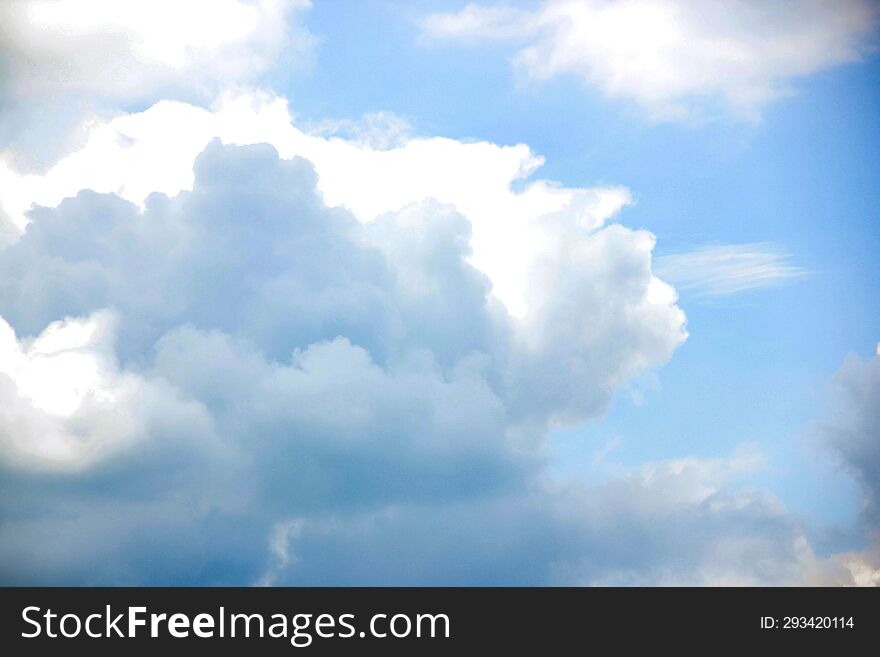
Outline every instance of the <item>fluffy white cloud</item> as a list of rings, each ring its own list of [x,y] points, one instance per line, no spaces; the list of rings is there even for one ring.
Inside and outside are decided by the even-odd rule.
[[[120,348],[125,355],[141,352],[177,323],[189,322],[249,337],[275,358],[319,339],[347,335],[384,360],[412,346],[427,348],[444,367],[475,351],[494,355],[499,385],[510,398],[520,398],[516,412],[523,418],[552,416],[564,421],[592,415],[605,405],[616,387],[642,369],[664,362],[684,337],[684,315],[675,304],[675,292],[651,274],[652,235],[613,224],[605,227],[594,213],[570,211],[522,219],[535,238],[518,264],[531,284],[527,291],[528,311],[517,320],[489,296],[488,280],[464,261],[471,249],[471,222],[435,201],[411,206],[361,225],[345,210],[328,210],[314,193],[315,175],[302,159],[278,160],[272,147],[258,146],[226,154],[216,142],[198,159],[196,186],[172,199],[152,194],[141,211],[117,197],[83,192],[54,209],[35,210],[26,234],[6,249],[0,267],[1,313],[25,333],[36,333],[60,315],[83,315],[103,306],[119,309],[123,330]],[[506,188],[495,191],[506,202],[517,194]],[[489,255],[504,256],[509,245],[501,243]],[[505,149],[478,144],[500,158]],[[579,192],[562,189],[559,193],[575,198]]]
[[[314,164],[319,177],[319,188],[327,204],[347,206],[361,221],[368,222],[383,214],[430,197],[453,205],[472,222],[472,263],[491,277],[494,293],[515,315],[525,314],[528,271],[544,240],[542,228],[535,225],[547,215],[560,213],[585,230],[597,229],[631,201],[626,188],[566,188],[547,180],[528,180],[544,161],[525,145],[501,146],[486,142],[469,143],[443,138],[412,138],[388,150],[374,148],[357,139],[327,138],[303,133],[292,124],[285,100],[269,95],[248,93],[222,97],[211,111],[179,102],[163,101],[143,112],[126,115],[91,128],[86,146],[60,160],[43,175],[18,173],[0,160],[0,203],[20,227],[25,223],[24,214],[32,204],[53,206],[82,189],[112,192],[141,206],[153,190],[170,195],[193,186],[192,162],[213,137],[234,144],[270,143],[283,158],[304,157]]]
[[[18,340],[9,324],[0,319],[0,459],[7,467],[38,472],[76,472],[85,470],[135,448],[138,441],[144,439],[146,428],[155,435],[159,414],[169,413],[192,425],[191,445],[198,444],[198,436],[210,428],[210,417],[197,406],[180,400],[174,391],[162,381],[148,381],[134,374],[120,371],[114,351],[116,316],[110,311],[99,311],[86,318],[53,322],[40,335],[30,339]]]
[[[664,363],[684,338],[684,318],[671,289],[651,275],[652,235],[603,222],[594,214],[564,211],[541,215],[530,226],[543,238],[535,250],[528,312],[516,319],[491,295],[488,277],[468,263],[472,224],[452,206],[429,199],[360,223],[347,209],[327,207],[316,188],[319,178],[306,159],[280,159],[271,145],[225,146],[214,140],[196,160],[190,191],[149,195],[141,208],[113,194],[82,191],[53,208],[34,209],[25,233],[3,249],[0,261],[0,315],[4,316],[2,408],[5,512],[35,503],[28,521],[3,526],[0,548],[28,577],[86,580],[90,558],[116,562],[127,581],[212,581],[190,570],[205,554],[185,551],[176,565],[160,572],[137,571],[135,553],[116,551],[119,542],[137,541],[146,530],[163,546],[191,540],[194,530],[213,536],[210,562],[234,561],[222,577],[256,579],[274,523],[318,512],[346,513],[398,504],[444,504],[509,494],[538,476],[541,438],[553,422],[578,422],[602,411],[619,385],[640,370]],[[81,566],[71,554],[27,548],[47,531],[60,531],[52,503],[94,527],[93,538],[78,536]],[[107,500],[93,500],[89,491],[105,485],[123,509],[122,490],[131,484],[139,491],[126,517],[157,516],[107,527],[118,512],[91,517]],[[250,542],[230,558],[242,521],[240,513],[249,514]],[[507,150],[484,143],[475,147],[506,163]],[[47,472],[67,473],[56,487],[42,488]],[[179,499],[199,500],[184,519]],[[439,148],[466,149],[466,145],[439,140]],[[510,165],[499,179],[508,182],[516,170]],[[577,198],[573,189],[553,192]],[[41,559],[51,565],[40,576]]]
[[[794,79],[847,62],[857,61],[869,47],[878,15],[876,5],[868,0],[803,0],[785,3],[738,0],[731,2],[696,0],[559,0],[546,2],[533,12],[502,6],[469,5],[456,14],[434,14],[423,21],[424,32],[436,38],[476,41],[496,39],[513,40],[524,44],[515,58],[516,64],[537,80],[572,73],[607,94],[636,100],[657,120],[685,117],[698,107],[722,101],[734,114],[755,120],[764,104],[791,92]]]
[[[655,259],[657,273],[675,285],[677,289],[708,297],[723,296],[747,290],[778,285],[808,275],[806,270],[791,263],[791,254],[779,251],[773,245],[757,243],[701,247],[691,251],[660,256]]]
[[[793,583],[824,563],[813,555],[797,524],[774,499],[739,485],[761,459],[749,450],[721,459],[686,459],[644,465],[600,485],[554,484],[547,477],[541,441],[551,426],[596,417],[627,380],[668,360],[687,335],[675,291],[653,273],[653,235],[614,222],[631,197],[625,188],[569,188],[533,177],[543,161],[527,147],[415,137],[394,117],[378,116],[309,133],[292,125],[286,102],[272,95],[242,92],[222,95],[209,109],[171,100],[87,126],[83,143],[39,173],[23,173],[13,150],[0,157],[0,574],[3,583],[203,584],[282,583]],[[20,98],[146,99],[158,92],[180,98],[259,75],[285,50],[312,43],[307,33],[293,44],[285,19],[307,3],[264,0],[136,6],[82,0],[62,6],[35,1],[4,4],[0,34],[6,77],[0,92]],[[531,12],[470,9],[473,30],[492,22],[495,36],[516,36],[510,17],[531,20]],[[852,566],[859,582],[873,576]]]
[[[145,2],[126,0],[11,0],[0,4],[0,149],[7,149],[3,158],[23,170],[42,172],[62,156],[82,146],[89,137],[82,124],[100,122],[119,114],[122,107],[144,106],[160,99],[180,99],[209,103],[222,89],[258,83],[281,67],[287,72],[304,70],[311,65],[318,40],[302,26],[302,18],[310,6],[309,0],[160,0]]]
[[[140,99],[153,92],[177,86],[200,87],[214,91],[218,83],[247,82],[275,65],[284,47],[294,40],[302,57],[307,55],[314,39],[288,23],[289,17],[310,7],[308,0],[155,0],[147,3],[109,0],[13,0],[0,6],[0,53],[6,73],[2,91],[20,99],[70,92],[89,92],[100,97]]]
[[[189,192],[148,195],[141,208],[113,194],[82,191],[53,208],[34,209],[24,235],[2,249],[0,261],[0,357],[0,490],[2,578],[5,582],[179,583],[772,583],[872,581],[865,554],[828,562],[814,555],[798,524],[769,496],[743,488],[738,479],[761,462],[751,450],[723,459],[686,459],[645,465],[598,485],[548,483],[540,440],[552,423],[581,421],[600,412],[625,379],[665,361],[685,336],[674,291],[651,273],[652,235],[566,208],[528,220],[535,235],[524,316],[515,318],[491,296],[488,277],[468,263],[471,223],[453,207],[429,199],[360,223],[348,209],[326,206],[314,167],[302,158],[281,159],[269,145],[225,146],[214,140],[195,161]]]

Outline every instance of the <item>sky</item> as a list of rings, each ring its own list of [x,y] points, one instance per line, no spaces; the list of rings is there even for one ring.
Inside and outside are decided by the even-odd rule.
[[[265,0],[133,2],[15,0],[0,9],[0,581],[7,584],[872,585],[880,585],[880,258],[880,149],[878,4],[864,0],[774,3],[646,0],[499,3]]]

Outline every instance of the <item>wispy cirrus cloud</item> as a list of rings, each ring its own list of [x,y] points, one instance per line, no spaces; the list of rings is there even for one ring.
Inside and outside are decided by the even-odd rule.
[[[678,290],[702,297],[720,297],[754,289],[778,286],[808,275],[808,270],[792,262],[793,255],[767,243],[747,243],[727,245],[705,246],[691,251],[655,257],[655,269],[661,277],[673,283]]]

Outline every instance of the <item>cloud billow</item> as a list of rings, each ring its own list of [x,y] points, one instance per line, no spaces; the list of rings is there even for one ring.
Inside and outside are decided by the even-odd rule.
[[[877,355],[866,361],[854,356],[848,358],[832,379],[832,390],[835,406],[832,416],[818,425],[818,429],[824,444],[836,454],[843,465],[854,474],[865,492],[864,518],[870,530],[880,537],[880,346]]]
[[[214,141],[195,161],[193,191],[147,197],[143,211],[116,196],[83,191],[54,208],[33,209],[25,234],[2,250],[0,312],[3,318],[0,435],[6,522],[0,538],[5,582],[252,582],[272,556],[267,546],[274,530],[289,518],[350,517],[354,522],[396,506],[438,505],[448,510],[533,493],[542,467],[537,447],[551,422],[577,422],[601,412],[618,385],[642,369],[664,362],[683,338],[684,315],[650,270],[651,235],[619,226],[576,228],[547,224],[546,262],[535,265],[541,300],[522,318],[513,318],[492,295],[489,279],[467,262],[471,224],[451,207],[427,200],[362,224],[345,209],[324,206],[312,166],[304,159],[280,160],[271,145],[233,147]]]

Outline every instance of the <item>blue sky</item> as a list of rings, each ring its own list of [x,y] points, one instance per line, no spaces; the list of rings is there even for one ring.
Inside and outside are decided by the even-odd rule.
[[[0,85],[0,351],[0,460],[4,470],[0,581],[25,583],[445,584],[880,583],[876,409],[880,407],[878,211],[880,207],[880,80],[876,3],[806,1],[787,7],[660,0],[631,3],[295,2],[223,0],[214,28],[201,22],[199,2],[118,16],[108,4],[76,0],[68,17],[27,1],[6,10],[19,35],[0,40],[8,81]],[[163,34],[160,21],[171,16],[192,30]],[[61,533],[71,550],[45,547],[45,537]],[[179,559],[153,559],[171,549]]]

